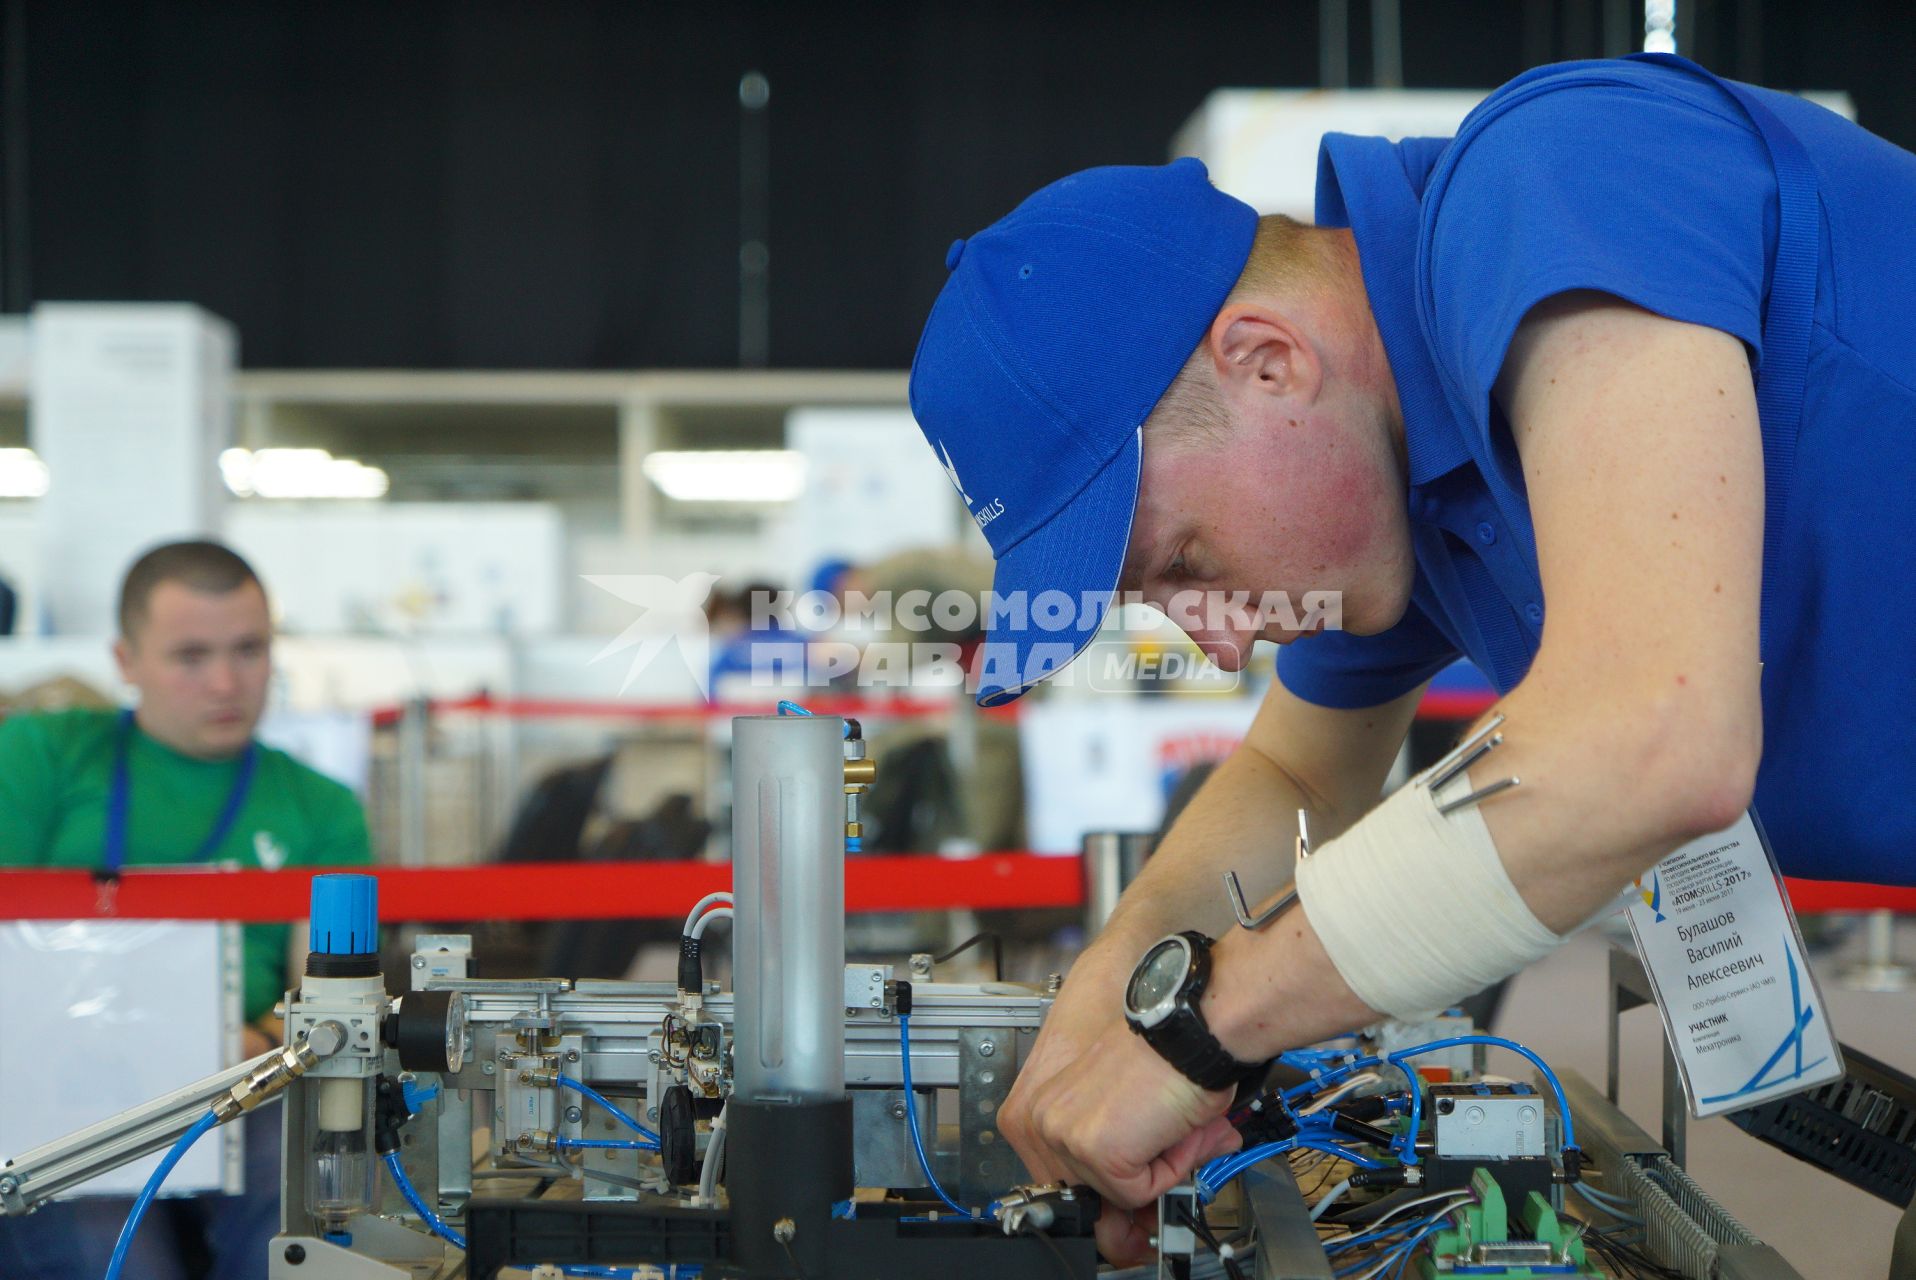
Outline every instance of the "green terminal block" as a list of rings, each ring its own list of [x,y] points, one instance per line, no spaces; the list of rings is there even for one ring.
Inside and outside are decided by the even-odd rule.
[[[1579,1232],[1564,1227],[1544,1196],[1532,1190],[1522,1205],[1521,1222],[1529,1238],[1510,1239],[1506,1199],[1494,1176],[1481,1166],[1472,1173],[1470,1186],[1478,1201],[1460,1210],[1461,1224],[1435,1233],[1429,1254],[1418,1260],[1419,1274],[1426,1280],[1454,1276],[1489,1276],[1512,1280],[1541,1280],[1545,1277],[1602,1277],[1589,1261]]]

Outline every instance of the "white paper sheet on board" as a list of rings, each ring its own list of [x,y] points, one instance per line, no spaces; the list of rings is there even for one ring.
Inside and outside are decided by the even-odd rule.
[[[237,926],[196,922],[120,921],[0,921],[0,1080],[0,1157],[13,1157],[225,1068],[238,1058],[241,1014],[239,930]],[[165,1194],[240,1189],[241,1125],[237,1120],[201,1138],[165,1181]],[[136,1194],[164,1154],[160,1150],[89,1182],[72,1194]]]

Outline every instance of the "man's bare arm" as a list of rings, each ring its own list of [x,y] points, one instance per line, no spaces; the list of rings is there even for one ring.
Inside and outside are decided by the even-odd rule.
[[[1234,924],[1220,881],[1224,871],[1236,871],[1251,902],[1274,895],[1290,883],[1299,808],[1309,811],[1312,841],[1327,841],[1356,821],[1376,800],[1422,696],[1422,687],[1382,706],[1355,710],[1330,709],[1308,703],[1274,682],[1244,742],[1215,771],[1164,839],[1113,915],[1099,941],[1134,957],[1166,933],[1193,928],[1218,936]]]

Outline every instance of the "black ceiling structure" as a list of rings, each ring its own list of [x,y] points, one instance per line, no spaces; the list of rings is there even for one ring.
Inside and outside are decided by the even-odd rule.
[[[1487,88],[1541,62],[1628,50],[1641,42],[1643,0],[1340,0],[852,3],[743,0],[722,4],[430,0],[269,4],[256,0],[0,0],[0,307],[13,312],[47,300],[190,300],[236,323],[245,367],[592,368],[730,367],[895,368],[907,365],[951,240],[991,221],[1039,184],[1088,164],[1161,162],[1177,129],[1214,87],[1392,83],[1431,88]],[[1916,144],[1915,27],[1905,5],[1677,0],[1681,48],[1718,72],[1777,86],[1847,89],[1865,125],[1906,146]]]

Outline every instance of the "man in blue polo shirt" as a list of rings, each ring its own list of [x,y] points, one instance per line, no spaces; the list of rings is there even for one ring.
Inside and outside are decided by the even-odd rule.
[[[1667,852],[1756,808],[1788,874],[1916,884],[1916,812],[1901,783],[1916,767],[1916,506],[1906,498],[1916,447],[1916,158],[1804,100],[1727,83],[1667,58],[1567,64],[1531,72],[1492,95],[1451,139],[1325,138],[1314,229],[1267,217],[1212,189],[1200,164],[1088,171],[1055,183],[947,255],[951,270],[913,362],[913,411],[995,550],[1000,596],[1060,591],[1088,604],[1060,629],[1004,609],[980,678],[981,703],[1014,698],[1084,648],[1114,591],[1134,591],[1169,611],[1222,667],[1236,668],[1259,637],[1282,643],[1275,683],[1246,741],[1204,788],[1073,972],[1001,1119],[1035,1176],[1088,1181],[1133,1209],[1237,1141],[1222,1115],[1239,1067],[1388,1014],[1438,1007],[1541,956]],[[1426,681],[1461,654],[1499,687],[1503,746],[1442,793],[1449,802],[1509,774],[1523,784],[1459,808],[1420,785],[1375,800]],[[1231,930],[1218,872],[1236,869],[1256,891],[1283,885],[1299,809],[1309,809],[1316,853],[1297,867],[1298,904],[1261,931]],[[1316,635],[1268,597],[1337,592],[1343,629]],[[1116,1211],[1100,1227],[1107,1254],[1141,1253],[1144,1228]],[[1177,1035],[1130,1034],[1149,1005]]]

